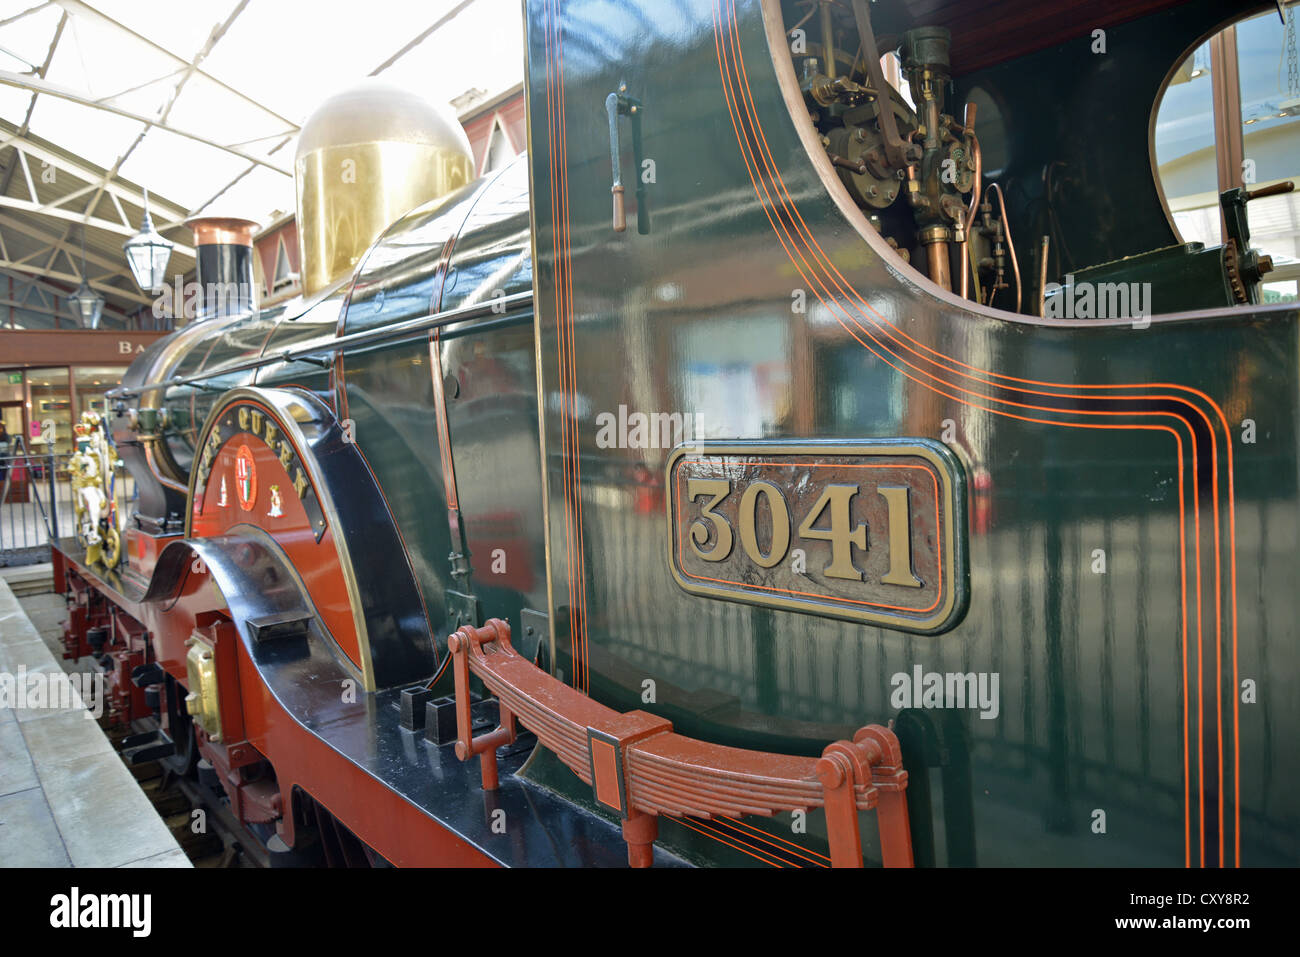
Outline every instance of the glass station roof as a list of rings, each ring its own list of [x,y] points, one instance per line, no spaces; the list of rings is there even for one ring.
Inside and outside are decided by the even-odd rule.
[[[492,96],[522,79],[522,20],[518,0],[445,0],[439,3],[413,3],[407,0],[82,0],[0,0],[0,117],[21,126],[30,107],[30,132],[183,206],[192,215],[219,201],[220,210],[266,221],[293,208],[292,161],[297,129],[318,103],[335,90],[368,75],[381,75],[445,104],[474,87]]]

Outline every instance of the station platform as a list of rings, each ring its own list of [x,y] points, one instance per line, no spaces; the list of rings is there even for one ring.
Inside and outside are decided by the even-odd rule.
[[[0,578],[7,582],[14,595],[19,598],[51,591],[53,571],[52,561],[36,564],[0,567]]]
[[[21,606],[5,577],[0,576],[0,681],[6,682],[0,689],[0,867],[192,867],[190,861],[74,689],[60,694],[60,701],[36,699],[17,691],[19,676],[36,676],[36,684],[65,672]]]

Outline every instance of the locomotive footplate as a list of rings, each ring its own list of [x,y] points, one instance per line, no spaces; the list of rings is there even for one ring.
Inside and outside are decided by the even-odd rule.
[[[618,826],[587,813],[545,789],[515,776],[531,752],[503,750],[499,757],[499,785],[496,791],[483,791],[477,766],[459,761],[452,742],[439,746],[428,739],[423,731],[402,728],[401,689],[385,691],[351,705],[342,702],[336,688],[344,674],[327,675],[333,662],[314,629],[308,640],[310,657],[287,660],[244,639],[259,672],[284,709],[309,731],[368,774],[372,774],[443,827],[464,838],[501,865],[536,867],[627,866],[627,849]],[[476,708],[480,728],[492,724],[495,702],[485,701]],[[656,855],[656,866],[687,866],[680,858],[660,850]],[[315,681],[304,680],[308,672],[315,672]]]
[[[200,556],[227,600],[243,649],[268,693],[269,703],[347,762],[347,766],[379,781],[415,809],[500,865],[543,867],[626,866],[626,848],[618,826],[564,800],[543,787],[515,776],[530,756],[531,748],[503,750],[500,756],[500,788],[493,792],[481,790],[478,769],[458,761],[451,743],[440,746],[420,729],[403,728],[401,698],[409,686],[369,694],[355,689],[355,675],[340,663],[316,616],[305,623],[297,610],[312,605],[295,587],[268,592],[259,578],[275,560],[279,549],[269,537],[252,529],[239,540],[241,559],[238,563],[218,550],[223,538],[174,545],[174,554],[161,557],[152,587],[145,593],[115,573],[78,562],[75,541],[56,543],[56,563],[85,579],[111,602],[130,614],[145,618],[152,603],[166,603],[183,576],[176,571]],[[291,622],[291,637],[267,641],[267,622]],[[481,725],[495,719],[495,700],[477,705]],[[658,866],[688,866],[680,857],[661,851],[655,859]]]
[[[189,543],[202,557],[228,600],[243,649],[272,700],[267,701],[333,752],[378,781],[435,823],[453,833],[498,864],[517,866],[626,866],[626,848],[618,827],[515,775],[529,757],[524,749],[501,755],[499,789],[483,791],[477,769],[461,763],[451,744],[440,746],[427,739],[423,730],[403,728],[401,698],[409,687],[355,694],[355,675],[341,663],[317,617],[310,618],[304,635],[291,642],[258,641],[249,622],[294,607],[312,607],[297,585],[270,590],[263,587],[266,571],[279,560],[279,546],[265,533],[249,527],[238,539],[240,562],[230,559],[229,536]],[[680,858],[662,851],[655,860],[659,866],[686,866]],[[246,683],[248,673],[241,670],[242,694],[254,693]],[[165,553],[158,565],[161,573],[172,559]],[[483,717],[490,719],[485,701]]]
[[[61,584],[61,572],[69,567],[93,585],[105,597],[139,619],[144,589],[131,578],[97,564],[91,566],[76,556],[82,555],[86,549],[70,536],[53,542],[51,548],[55,564],[56,588]]]

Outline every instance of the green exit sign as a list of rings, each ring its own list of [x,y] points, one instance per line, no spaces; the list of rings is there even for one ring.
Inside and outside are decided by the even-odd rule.
[[[22,384],[22,372],[17,373],[9,373],[8,378],[9,384]]]

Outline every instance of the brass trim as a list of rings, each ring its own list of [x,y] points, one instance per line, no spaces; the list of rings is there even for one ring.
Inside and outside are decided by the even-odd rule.
[[[368,630],[363,613],[359,585],[356,579],[350,547],[333,500],[332,492],[324,481],[314,457],[303,453],[308,446],[300,424],[318,422],[314,412],[297,396],[283,390],[253,387],[238,387],[223,395],[213,406],[199,432],[200,439],[195,449],[202,448],[212,427],[226,410],[241,401],[258,403],[272,412],[282,433],[289,441],[307,473],[329,527],[335,530],[333,538],[346,588],[358,639],[358,651],[361,657],[362,675],[365,691],[375,691],[376,687]],[[193,467],[189,480],[184,536],[191,538],[195,487],[199,470]],[[272,396],[282,397],[282,402],[276,402]]]
[[[187,713],[191,715],[195,724],[205,732],[213,742],[222,742],[222,727],[215,646],[196,630],[185,643],[187,647],[186,661],[189,692],[184,700]]]
[[[304,124],[295,158],[295,182],[298,207],[300,267],[304,294],[311,295],[329,287],[340,278],[353,275],[376,243],[407,211],[443,198],[474,181],[474,164],[463,129],[451,119],[446,130],[423,131],[411,127],[424,119],[412,118],[404,131],[394,126],[387,130],[360,131],[357,139],[345,131],[321,130],[320,123],[335,124],[346,114],[349,122],[367,122],[365,103],[345,103],[355,91],[346,91],[323,104]]]
[[[206,245],[237,245],[253,248],[253,234],[259,226],[256,222],[238,218],[198,216],[185,221],[185,225],[193,231],[195,248]]]
[[[536,392],[542,497],[542,508],[547,605],[548,641],[548,663],[553,676],[556,666],[556,613],[552,556],[551,516],[548,465],[547,424],[542,346],[542,318],[540,304],[537,298],[537,284],[535,280],[532,289]],[[531,261],[534,265],[539,262],[537,247],[538,226],[537,222],[538,196],[534,160],[537,155],[534,151],[532,123],[533,119],[532,82],[525,82],[523,86],[525,105],[525,128],[529,182],[530,208],[530,249]],[[520,0],[521,12],[525,26],[525,36],[523,46],[523,76],[529,77],[529,46],[527,34],[528,17],[527,0]]]
[[[666,543],[669,570],[679,587],[689,594],[925,634],[937,634],[951,630],[963,619],[969,597],[969,588],[965,541],[967,535],[964,474],[959,460],[945,445],[923,438],[886,438],[844,441],[788,440],[767,441],[701,440],[674,449],[665,466],[665,511],[668,531]],[[704,584],[686,577],[678,566],[674,546],[680,531],[675,524],[673,470],[684,457],[698,455],[791,455],[872,457],[877,456],[914,456],[928,463],[939,481],[943,508],[943,521],[936,515],[936,527],[940,533],[939,552],[947,584],[940,592],[941,606],[922,618],[837,604],[834,596],[827,595],[823,601],[754,593],[741,586],[733,588]]]

